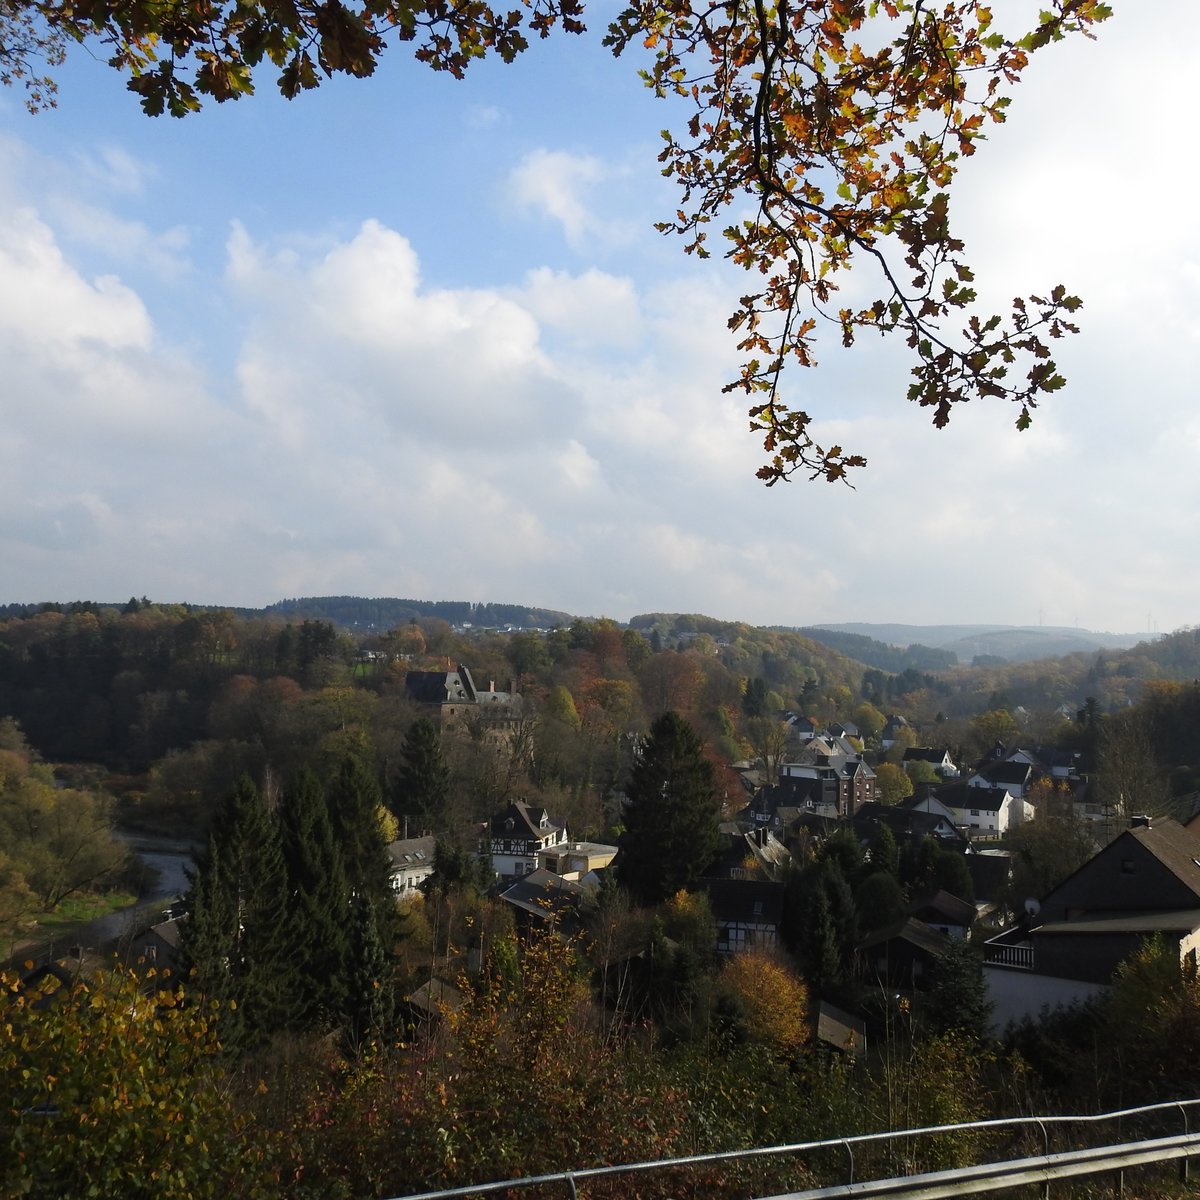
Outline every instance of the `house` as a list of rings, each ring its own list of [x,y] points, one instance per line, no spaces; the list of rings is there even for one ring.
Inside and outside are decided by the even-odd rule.
[[[1137,951],[1146,939],[1156,934],[1177,948],[1181,961],[1200,950],[1200,828],[1167,819],[1151,822],[1147,818],[1123,832],[1046,896],[1028,900],[1023,920],[985,943],[985,973],[995,1010],[992,1018],[999,1029],[1011,1020],[1036,1014],[1046,1005],[1066,1004],[1095,994],[1109,983],[1117,966]]]
[[[853,759],[860,757],[861,747],[856,746],[845,737],[828,732],[816,736],[806,742],[798,752],[793,762],[815,764],[830,758],[840,757]]]
[[[180,948],[181,920],[168,917],[144,930],[133,938],[130,945],[131,952],[146,968],[153,968],[160,976],[164,971],[175,972]]]
[[[813,718],[797,714],[790,714],[787,718],[787,722],[791,735],[801,741],[807,741],[816,736],[820,728],[819,723]]]
[[[457,987],[436,977],[432,977],[406,997],[404,1002],[409,1011],[409,1018],[414,1024],[438,1022],[446,1012],[456,1012],[461,1009],[465,1001],[463,994]]]
[[[1032,784],[1043,772],[1036,766],[1021,759],[1007,759],[990,763],[972,774],[968,781],[971,786],[1003,788],[1016,798],[1023,798]]]
[[[854,815],[853,824],[856,835],[864,842],[873,837],[878,826],[888,827],[899,846],[931,837],[952,848],[965,848],[966,840],[949,812],[933,812],[920,808],[910,808],[903,804],[891,805],[869,802],[861,807]]]
[[[913,917],[909,917],[863,940],[857,951],[866,978],[875,980],[879,985],[906,989],[926,986],[931,980],[950,943],[950,938]]]
[[[810,762],[792,762],[781,764],[777,789],[778,803],[808,808],[813,811],[841,818],[851,816],[862,804],[876,800],[876,776],[871,767],[858,755],[820,753]]]
[[[963,940],[968,938],[977,915],[974,905],[944,890],[939,890],[933,894],[917,901],[910,914],[931,928],[952,938]]]
[[[894,744],[901,730],[911,728],[907,720],[899,714],[889,714],[880,736],[880,745],[885,750],[889,749]]]
[[[617,855],[618,846],[588,842],[569,842],[538,851],[538,867],[568,879],[581,880],[592,872],[606,869]]]
[[[966,841],[966,837],[955,812],[939,799],[937,793],[940,789],[927,788],[921,788],[912,796],[904,798],[894,807],[901,811],[924,814],[936,822],[928,832],[943,842],[955,844],[955,848],[966,848],[960,844]]]
[[[443,727],[459,726],[470,717],[485,716],[493,719],[509,715],[517,700],[516,683],[510,683],[507,691],[498,690],[492,680],[486,689],[478,688],[469,670],[464,664],[458,664],[457,669],[444,671],[408,671],[405,677],[405,688],[408,698],[422,705],[437,707],[439,720]]]
[[[726,845],[705,872],[707,878],[764,879],[780,880],[792,861],[791,851],[767,828],[761,826],[745,832],[732,823],[721,826]]]
[[[514,908],[518,931],[534,928],[553,928],[560,931],[573,932],[579,927],[579,910],[586,890],[579,882],[566,879],[547,870],[538,869],[518,879],[500,893],[498,899]]]
[[[394,841],[386,847],[390,862],[390,882],[393,892],[400,896],[412,895],[433,872],[436,840],[432,835]]]
[[[865,1021],[847,1013],[825,1000],[819,1000],[810,1017],[814,1042],[819,1048],[855,1057],[865,1055],[867,1042]]]
[[[1033,816],[1033,806],[1026,801],[1018,798],[1003,786],[977,782],[978,775],[969,783],[960,782],[935,788],[936,799],[951,812],[955,824],[967,829],[972,836],[1000,837],[1008,830]]]
[[[706,892],[718,930],[716,950],[723,954],[737,953],[753,946],[772,948],[778,943],[782,924],[784,887],[782,883],[756,879],[704,878],[698,885]]]
[[[488,827],[486,851],[497,874],[503,878],[514,878],[536,871],[539,857],[543,851],[564,849],[568,841],[566,824],[552,821],[547,811],[518,800],[511,803],[503,812],[492,818]]]
[[[911,764],[919,762],[928,764],[942,778],[956,777],[959,773],[958,768],[955,764],[947,748],[910,747],[905,749],[902,764],[906,772]]]

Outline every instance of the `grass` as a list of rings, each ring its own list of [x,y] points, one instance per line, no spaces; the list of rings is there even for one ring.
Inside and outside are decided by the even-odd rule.
[[[0,959],[17,955],[31,947],[36,947],[50,942],[59,943],[70,938],[74,930],[83,928],[89,921],[137,904],[137,897],[126,890],[102,893],[74,895],[63,900],[56,909],[31,914],[16,927],[0,931]]]
[[[83,923],[137,903],[137,897],[127,891],[73,895],[63,900],[53,911],[34,914],[33,919],[40,930],[56,932],[66,927]]]

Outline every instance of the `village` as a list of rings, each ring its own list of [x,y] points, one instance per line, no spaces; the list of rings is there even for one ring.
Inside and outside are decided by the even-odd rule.
[[[205,693],[204,739],[122,774],[166,727],[143,724],[132,738],[110,724],[109,798],[83,789],[81,768],[40,763],[11,718],[4,729],[13,816],[33,800],[68,814],[119,815],[135,844],[192,846],[182,894],[133,908],[117,935],[47,943],[44,956],[18,959],[15,986],[73,996],[124,976],[147,997],[166,982],[181,1020],[210,1003],[220,1062],[269,1076],[303,1046],[307,1067],[275,1084],[315,1097],[338,1079],[365,1081],[382,1062],[418,1129],[440,1119],[420,1081],[439,1078],[462,1130],[474,1129],[479,1101],[505,1127],[504,1047],[540,1055],[586,1052],[629,1103],[639,1087],[655,1113],[682,1075],[719,1060],[723,1070],[783,1072],[759,1127],[729,1135],[780,1138],[793,1087],[826,1097],[807,1117],[816,1132],[911,1119],[873,1106],[917,1103],[926,1120],[974,1120],[1033,1084],[1066,1103],[1133,1092],[1153,1100],[1189,1087],[1189,1061],[1151,1011],[1117,1033],[1114,1014],[1169,1001],[1190,1012],[1200,923],[1200,830],[1188,756],[1194,686],[1153,684],[1145,692],[1169,769],[1151,770],[1134,737],[1145,709],[1116,701],[1046,704],[1044,666],[1008,668],[1009,710],[992,678],[971,667],[961,678],[989,691],[973,717],[945,676],[857,667],[798,635],[657,625],[643,632],[579,620],[560,632],[454,630],[428,621],[355,642],[330,627],[148,610],[139,604],[123,613],[45,614],[10,621],[9,695],[25,671],[46,686],[81,636],[121,639],[114,679],[148,647],[177,698]],[[1060,1044],[1133,1038],[1139,1065],[1134,1074],[1063,1066]],[[427,1180],[469,1179],[484,1162],[461,1153]],[[1080,680],[1131,688],[1135,674],[1090,663]],[[950,1097],[934,1066],[939,1056],[977,1084]],[[249,1096],[238,1109],[264,1135],[278,1124]],[[661,1148],[680,1148],[698,1116],[688,1106]],[[28,861],[27,894],[47,885],[17,840],[13,862]],[[99,870],[107,837],[93,825],[85,846]],[[312,1168],[324,1144],[306,1135],[292,1142]],[[113,878],[129,878],[128,854],[114,841]],[[74,689],[61,700],[94,712],[97,701]],[[57,661],[39,649],[39,637],[63,648]],[[758,661],[773,678],[734,672]],[[830,1126],[819,1111],[851,1107]]]

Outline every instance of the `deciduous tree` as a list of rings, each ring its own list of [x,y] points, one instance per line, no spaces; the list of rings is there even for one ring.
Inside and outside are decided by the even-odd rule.
[[[898,765],[888,762],[881,762],[875,768],[877,798],[881,804],[892,805],[913,794],[914,788],[913,782],[908,773]]]
[[[68,983],[45,977],[53,992],[0,974],[0,1122],[0,1195],[39,1198],[89,1196],[102,1200],[199,1200],[235,1194],[246,1197],[270,1195],[262,1144],[255,1130],[230,1107],[217,1056],[220,1048],[209,1008],[185,1003],[182,990],[161,979],[150,989],[133,973],[116,972]]]
[[[750,1039],[778,1053],[795,1054],[808,1039],[808,993],[805,984],[780,959],[760,950],[750,950],[733,956],[726,964],[721,975],[721,983],[733,996],[741,1013],[745,1032]]]

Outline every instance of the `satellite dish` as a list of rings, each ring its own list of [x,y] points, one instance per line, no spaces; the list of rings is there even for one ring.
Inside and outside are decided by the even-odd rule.
[[[1030,897],[1025,900],[1024,907],[1026,914],[1031,917],[1038,915],[1040,911],[1040,903],[1038,899],[1034,897]]]

